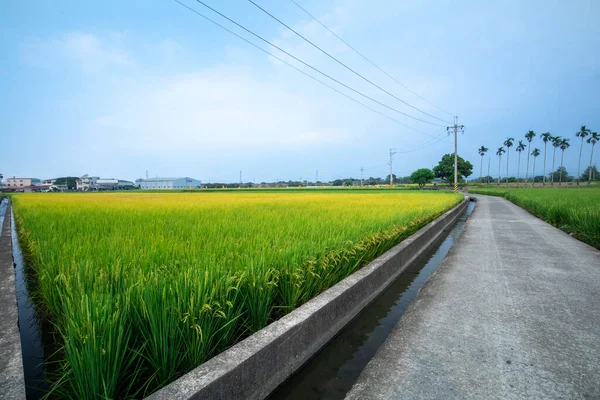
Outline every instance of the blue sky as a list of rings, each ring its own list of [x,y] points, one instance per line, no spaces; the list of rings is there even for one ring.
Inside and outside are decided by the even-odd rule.
[[[389,147],[405,153],[395,155],[394,173],[405,176],[419,167],[431,167],[446,153],[454,151],[451,137],[428,144],[431,138],[389,120],[331,91],[209,23],[171,0],[81,2],[40,0],[34,3],[7,0],[0,15],[0,82],[3,155],[0,161],[0,171],[6,176],[50,177],[89,174],[133,180],[148,173],[152,176],[189,176],[206,181],[237,181],[241,169],[245,180],[313,179],[317,169],[321,180],[360,175],[361,165],[367,176],[386,176]],[[492,176],[497,174],[498,160],[494,153],[508,135],[520,139],[529,130],[570,137],[572,146],[565,154],[565,164],[570,174],[576,174],[579,144],[574,135],[581,124],[600,131],[600,23],[599,1],[517,1],[487,2],[465,1],[334,0],[330,1],[297,0],[300,4],[409,88],[458,117],[467,129],[459,139],[459,153],[475,164],[474,177],[479,175],[478,147],[484,145],[492,150]],[[309,63],[390,106],[411,115],[437,122],[411,109],[350,73],[259,11],[246,0],[204,0],[211,5]],[[451,118],[385,77],[308,17],[289,0],[256,0],[258,3],[354,69],[410,104],[444,119]],[[446,129],[415,121],[370,102],[371,107],[435,137]],[[181,0],[189,6],[227,24],[193,0]],[[510,174],[516,175],[517,157],[512,148]],[[587,166],[590,148],[585,146],[584,159]],[[233,26],[234,31],[252,38]],[[542,150],[541,140],[533,143]]]

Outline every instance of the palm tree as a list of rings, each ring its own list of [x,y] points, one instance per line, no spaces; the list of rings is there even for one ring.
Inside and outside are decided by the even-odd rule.
[[[499,157],[499,168],[498,181],[498,185],[500,185],[500,181],[501,179],[500,175],[501,167],[501,157],[505,150],[503,147],[499,147],[496,153]]]
[[[592,166],[593,153],[595,145],[599,140],[600,142],[600,135],[596,132],[592,132],[590,137],[587,139],[587,143],[591,143],[592,147],[590,159],[590,168],[588,172],[588,185],[591,184],[591,180],[594,180]]]
[[[535,182],[535,170],[536,160],[537,158],[540,154],[540,150],[536,148],[534,148],[534,149],[531,153],[531,154],[534,158],[532,176],[532,186],[534,186]]]
[[[590,129],[587,129],[586,126],[581,126],[580,130],[576,133],[576,137],[581,137],[581,142],[579,160],[578,166],[577,185],[581,184],[580,183],[580,170],[582,151],[584,139],[587,135],[591,134],[591,133]]]
[[[553,147],[554,147],[553,154],[552,168],[551,175],[551,185],[553,185],[554,172],[555,160],[555,154],[556,150],[560,145],[561,141],[561,137],[559,136],[553,136],[551,139]]]
[[[519,187],[520,171],[520,160],[521,152],[525,150],[526,146],[520,139],[518,146],[517,145],[516,150],[519,154],[518,161],[518,168],[517,183],[517,187]]]
[[[547,141],[551,141],[552,137],[549,131],[541,135],[542,139],[544,143],[544,164],[543,181],[543,185],[545,185],[546,177],[546,169],[547,149]]]
[[[506,146],[507,162],[507,168],[506,183],[506,187],[508,187],[508,177],[509,159],[510,147],[514,146],[513,145],[513,142],[515,139],[511,137],[509,137],[503,142],[504,146]]]
[[[525,133],[525,137],[529,143],[529,147],[531,148],[531,143],[533,139],[536,135],[534,132],[535,131],[530,130],[526,135]],[[525,185],[525,187],[528,181],[529,162],[529,158],[530,154],[528,152],[527,165],[526,174]]]
[[[484,146],[480,146],[482,147],[478,149],[479,154],[481,157],[480,176],[480,183],[482,183],[482,174],[483,162],[483,158],[485,154],[489,149]]]
[[[562,139],[559,146],[562,152],[561,157],[561,172],[559,175],[559,185],[562,183],[563,167],[564,151],[568,148],[570,147],[569,140],[569,139],[564,138],[566,139]]]

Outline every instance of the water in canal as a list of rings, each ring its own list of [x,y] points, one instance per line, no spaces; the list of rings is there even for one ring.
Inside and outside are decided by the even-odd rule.
[[[368,363],[388,337],[394,327],[400,320],[404,312],[448,252],[461,233],[468,218],[472,213],[475,203],[470,201],[467,209],[447,235],[439,240],[430,251],[423,255],[378,297],[370,304],[313,358],[295,374],[270,395],[270,399],[300,400],[321,399],[343,399]]]
[[[13,214],[11,212],[11,227],[13,254],[13,258],[16,274],[16,291],[18,310],[19,326],[23,359],[23,365],[27,400],[39,400],[48,390],[45,373],[45,363],[47,359],[45,356],[49,350],[42,340],[42,329],[37,317],[37,313],[29,293],[28,286],[23,257],[18,241]]]

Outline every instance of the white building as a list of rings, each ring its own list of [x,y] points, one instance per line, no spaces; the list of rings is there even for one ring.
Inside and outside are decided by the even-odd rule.
[[[88,191],[97,189],[96,185],[97,181],[101,178],[93,176],[91,177],[86,174],[76,180],[76,189],[79,191]]]
[[[11,188],[20,188],[24,187],[37,186],[41,185],[41,180],[37,178],[18,178],[15,177],[11,178],[7,178],[6,181],[6,187]]]
[[[79,178],[78,178],[76,182],[78,191],[86,191],[109,190],[113,190],[134,189],[134,182],[110,178],[105,179],[98,177],[85,175]]]
[[[164,178],[156,177],[158,178],[140,179],[136,180],[136,184],[138,184],[141,189],[151,190],[170,189],[178,189],[195,188],[201,186],[201,181],[192,178],[186,177],[168,178]]]

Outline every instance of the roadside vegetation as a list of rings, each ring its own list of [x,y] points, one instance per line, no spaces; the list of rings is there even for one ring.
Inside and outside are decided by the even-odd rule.
[[[549,223],[568,232],[573,233],[574,237],[600,250],[600,189],[592,188],[571,188],[567,189],[553,188],[523,188],[519,189],[511,188],[484,188],[470,189],[469,193],[490,195],[503,197],[520,206]]]
[[[349,275],[458,203],[464,196],[438,192],[398,191],[331,192],[264,192],[160,193],[18,194],[12,196],[19,237],[33,282],[35,300],[45,316],[54,326],[60,349],[58,353],[59,367],[53,380],[51,398],[141,398],[167,384],[233,344],[296,308]]]

